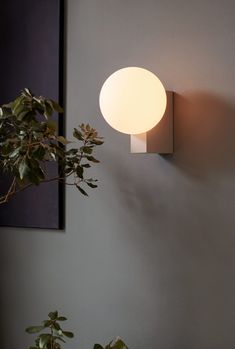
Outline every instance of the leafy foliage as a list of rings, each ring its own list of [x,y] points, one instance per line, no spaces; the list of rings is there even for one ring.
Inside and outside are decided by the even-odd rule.
[[[0,169],[13,178],[12,182],[7,193],[0,197],[0,204],[8,201],[16,193],[32,185],[38,185],[43,182],[60,181],[69,185],[73,185],[84,195],[88,195],[82,186],[84,184],[91,188],[97,188],[97,180],[85,177],[85,171],[92,165],[100,162],[93,155],[93,151],[95,147],[103,144],[102,137],[99,137],[97,131],[88,124],[81,124],[78,128],[74,128],[73,136],[76,142],[76,147],[71,147],[67,150],[64,146],[74,143],[57,134],[57,127],[55,122],[52,118],[53,113],[62,113],[63,109],[54,101],[41,96],[37,97],[32,94],[26,87],[15,100],[0,107]],[[47,167],[48,162],[58,162],[60,170],[59,175],[53,178],[48,178]]]
[[[33,326],[26,328],[26,332],[30,334],[36,334],[46,330],[46,332],[42,333],[37,336],[35,340],[35,344],[28,349],[61,349],[62,343],[66,343],[65,339],[74,337],[73,333],[69,331],[64,331],[61,327],[60,322],[68,320],[67,318],[58,314],[58,311],[53,311],[48,314],[49,319],[43,321],[41,325],[37,326]],[[93,349],[128,349],[128,348],[121,338],[118,337],[114,340],[113,340],[103,347],[102,345],[98,344],[94,345]]]
[[[58,311],[53,311],[48,314],[49,319],[43,321],[41,326],[33,326],[26,328],[26,332],[30,334],[35,334],[46,330],[46,332],[39,334],[36,339],[34,345],[29,348],[30,349],[61,349],[61,342],[64,343],[66,338],[73,338],[74,336],[73,332],[63,330],[60,323],[67,320],[67,318],[63,316],[59,316]]]
[[[128,348],[124,342],[123,342],[121,338],[118,337],[114,340],[113,340],[103,347],[103,346],[99,344],[95,344],[93,348],[94,349],[128,349]]]

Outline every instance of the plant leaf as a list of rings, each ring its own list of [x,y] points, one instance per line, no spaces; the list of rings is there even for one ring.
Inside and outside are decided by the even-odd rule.
[[[128,349],[128,348],[124,342],[123,342],[121,338],[117,337],[116,339],[112,341],[107,345],[106,344],[105,349]]]
[[[85,196],[89,196],[88,195],[85,190],[78,185],[76,185],[77,189]]]
[[[49,327],[52,323],[52,321],[50,320],[46,320],[42,322],[44,327]]]
[[[43,330],[44,328],[44,326],[33,326],[26,328],[25,331],[30,334],[37,333]]]
[[[56,102],[52,100],[50,100],[50,101],[52,105],[54,110],[59,113],[63,113],[63,108]]]
[[[61,144],[66,145],[72,143],[72,142],[66,139],[62,136],[58,136],[57,138],[58,142],[63,143]]]
[[[38,146],[33,152],[34,159],[35,158],[39,160],[42,160],[44,156],[46,151],[44,150],[46,149],[41,146]]]
[[[74,336],[74,334],[72,332],[68,331],[62,331],[62,332],[64,335],[65,336],[69,338],[73,338]]]
[[[19,168],[19,173],[21,181],[28,173],[29,171],[29,168],[27,164],[26,160],[24,160],[20,163]]]
[[[53,325],[54,329],[58,331],[61,330],[60,325],[56,322],[54,322]]]
[[[95,344],[94,345],[93,349],[104,349],[103,346],[97,343]]]
[[[40,349],[44,349],[47,344],[51,341],[51,336],[52,338],[51,334],[41,334],[40,336],[39,343],[39,347]]]
[[[56,122],[52,120],[48,120],[46,123],[47,127],[52,131],[55,132],[57,129],[57,123]]]
[[[87,185],[92,188],[97,188],[98,186],[90,182],[86,182]]]
[[[74,137],[81,141],[83,140],[83,138],[82,134],[78,129],[74,128],[73,135]]]
[[[76,171],[76,175],[77,173],[78,177],[83,179],[83,176],[84,168],[80,166],[77,166]]]
[[[93,146],[83,146],[85,147],[81,147],[81,151],[87,154],[91,154],[93,150]]]
[[[94,139],[90,142],[93,144],[97,145],[101,145],[105,142],[104,141],[96,139]]]
[[[58,316],[58,311],[53,311],[55,312],[50,312],[48,315],[51,320],[56,320],[56,319]]]
[[[12,153],[10,153],[9,157],[12,158],[19,154],[19,152],[21,148],[22,147],[20,147],[16,148]]]
[[[87,160],[88,160],[95,163],[99,163],[100,161],[96,159],[92,156],[86,156]]]

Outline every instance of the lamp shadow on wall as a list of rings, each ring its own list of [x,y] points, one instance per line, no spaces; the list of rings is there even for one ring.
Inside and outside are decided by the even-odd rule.
[[[156,172],[164,172],[164,176],[168,176],[166,182],[172,181],[174,176],[174,171],[178,171],[184,176],[193,181],[197,181],[205,185],[219,176],[224,175],[235,176],[235,105],[219,96],[203,92],[197,92],[186,95],[175,94],[174,99],[174,153],[169,155],[150,154],[130,154],[131,157],[138,157],[138,161],[143,164],[142,159],[151,156],[151,162],[154,168],[154,159],[156,159],[156,165],[164,168]],[[164,187],[164,181],[159,182],[157,177],[151,182],[143,180],[141,172],[138,176],[132,172],[131,168],[125,167],[117,159],[116,165],[113,169],[113,175],[116,179],[117,186],[119,187],[124,206],[136,216],[134,217],[142,222],[149,222],[153,221],[161,214],[164,209],[162,202],[166,202],[170,205],[169,199],[164,198],[165,191]]]
[[[219,96],[200,91],[193,93],[184,95],[175,94],[174,127],[174,153],[172,157],[168,159],[173,165],[178,167],[182,171],[192,176],[205,180],[209,175],[213,175],[229,173],[230,175],[235,172],[235,143],[235,105]]]

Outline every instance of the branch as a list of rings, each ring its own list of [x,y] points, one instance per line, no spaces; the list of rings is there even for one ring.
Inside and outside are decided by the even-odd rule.
[[[2,204],[8,202],[8,201],[12,195],[14,195],[16,192],[16,177],[14,177],[12,182],[6,195],[5,195],[1,197],[0,198],[0,204]]]
[[[16,191],[16,178],[15,176],[7,193],[1,197],[0,198],[0,205],[5,203],[8,202],[11,197],[19,192],[21,192],[25,190],[34,185],[33,183],[30,183],[22,187],[19,187]],[[64,177],[54,177],[40,181],[40,184],[45,183],[56,181],[63,183],[66,185],[72,186],[76,186],[76,183],[67,183],[65,178],[72,174],[69,173],[69,174]]]

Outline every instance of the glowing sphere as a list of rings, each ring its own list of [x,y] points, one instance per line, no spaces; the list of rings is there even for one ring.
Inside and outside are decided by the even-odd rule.
[[[105,81],[101,89],[99,100],[101,112],[104,118],[111,127],[123,133],[130,134],[137,134],[144,133],[153,128],[161,119],[165,112],[167,100],[164,87],[158,77],[151,72],[145,69],[137,67],[126,67],[115,72]]]

